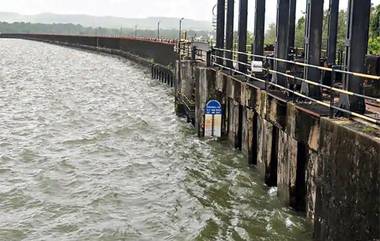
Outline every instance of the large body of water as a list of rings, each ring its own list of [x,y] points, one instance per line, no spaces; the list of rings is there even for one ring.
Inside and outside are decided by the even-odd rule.
[[[175,115],[172,90],[149,78],[147,70],[127,60],[78,50],[29,41],[2,39],[0,43],[0,240],[60,240],[64,241],[127,240],[155,241],[164,240],[193,241],[225,240],[306,241],[311,240],[311,231],[303,218],[281,204],[263,183],[256,171],[248,167],[246,159],[227,145],[213,141],[198,140],[193,128]]]

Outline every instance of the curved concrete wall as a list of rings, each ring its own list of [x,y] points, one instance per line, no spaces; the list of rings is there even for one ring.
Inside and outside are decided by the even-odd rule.
[[[125,38],[113,37],[89,36],[64,35],[42,34],[1,34],[0,38],[10,38],[27,39],[41,41],[47,41],[66,44],[105,48],[113,50],[120,50],[149,60],[153,63],[160,64],[166,66],[170,66],[174,68],[176,59],[176,55],[174,51],[175,43],[171,43],[147,40],[145,39]]]

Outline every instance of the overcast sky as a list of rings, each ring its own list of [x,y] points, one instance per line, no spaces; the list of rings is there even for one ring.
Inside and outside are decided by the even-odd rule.
[[[84,14],[100,16],[115,16],[131,18],[141,18],[153,16],[174,17],[182,17],[194,19],[211,21],[212,17],[212,9],[217,0],[1,0],[1,6],[0,11],[5,11],[16,12],[24,14],[35,14],[45,12],[49,12],[63,14]],[[267,25],[272,22],[275,22],[276,16],[276,0],[267,0]],[[297,6],[298,18],[305,9],[305,4],[306,0],[298,0]],[[249,0],[250,9],[250,13],[254,11],[254,0]],[[341,8],[346,8],[348,0],[341,0]],[[249,14],[250,27],[253,27],[253,14]],[[379,4],[380,0],[372,0],[372,3]],[[328,0],[325,0],[325,8],[328,8]],[[238,0],[236,0],[236,9],[238,6]]]

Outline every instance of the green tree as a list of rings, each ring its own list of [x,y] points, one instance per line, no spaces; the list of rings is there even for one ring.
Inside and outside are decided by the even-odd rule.
[[[298,21],[296,26],[295,35],[295,47],[298,48],[303,48],[304,46],[304,40],[305,22],[305,18],[303,15]]]
[[[378,55],[380,55],[380,4],[375,7],[372,8],[371,14],[371,18],[369,40],[369,44],[368,48],[369,54]]]
[[[380,36],[380,4],[375,7],[372,8],[371,15],[370,33],[370,37],[372,38],[376,38],[376,37]]]
[[[275,44],[276,40],[276,25],[277,24],[274,23],[270,24],[268,29],[265,34],[265,45],[268,45]]]

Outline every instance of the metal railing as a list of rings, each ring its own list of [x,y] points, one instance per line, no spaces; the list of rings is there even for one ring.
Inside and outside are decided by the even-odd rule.
[[[190,59],[195,61],[199,61],[206,62],[207,60],[207,51],[200,49],[193,45],[193,42],[189,41],[181,41],[180,45],[180,49],[178,49],[178,43],[176,47],[176,52],[180,54],[181,55],[181,59],[183,58]]]
[[[334,93],[339,93],[345,95],[353,96],[380,103],[380,99],[375,97],[367,96],[363,94],[350,91],[332,86],[335,82],[336,73],[339,73],[372,80],[380,81],[380,76],[371,75],[362,73],[352,72],[335,68],[311,65],[310,64],[298,62],[290,60],[281,59],[269,56],[264,56],[231,50],[216,48],[213,49],[220,53],[216,55],[214,51],[211,55],[212,60],[211,61],[212,65],[216,66],[221,68],[246,77],[251,80],[258,81],[265,84],[265,88],[271,86],[287,92],[312,102],[330,109],[330,117],[333,117],[336,111],[365,120],[378,125],[380,124],[380,120],[372,117],[351,111],[335,105],[335,97]],[[284,73],[270,68],[269,61],[275,61],[305,68],[314,68],[324,72],[331,72],[332,82],[331,86],[320,83],[296,76],[289,73]],[[303,83],[319,87],[330,91],[330,97],[328,102],[310,97],[296,90],[295,88],[291,89],[268,80],[268,75],[280,75],[289,79]],[[245,63],[237,60],[233,58],[231,59],[219,56],[221,53],[225,53],[230,52],[233,56],[237,54],[244,55],[257,59],[261,59],[264,64],[263,69],[264,78],[260,78],[254,75],[251,71],[251,64],[250,60]],[[231,61],[234,63],[247,67],[247,73],[242,72],[234,68],[230,68],[222,64],[218,63],[217,59],[224,61]],[[247,82],[248,86],[253,84]],[[288,80],[287,87],[290,84]]]

